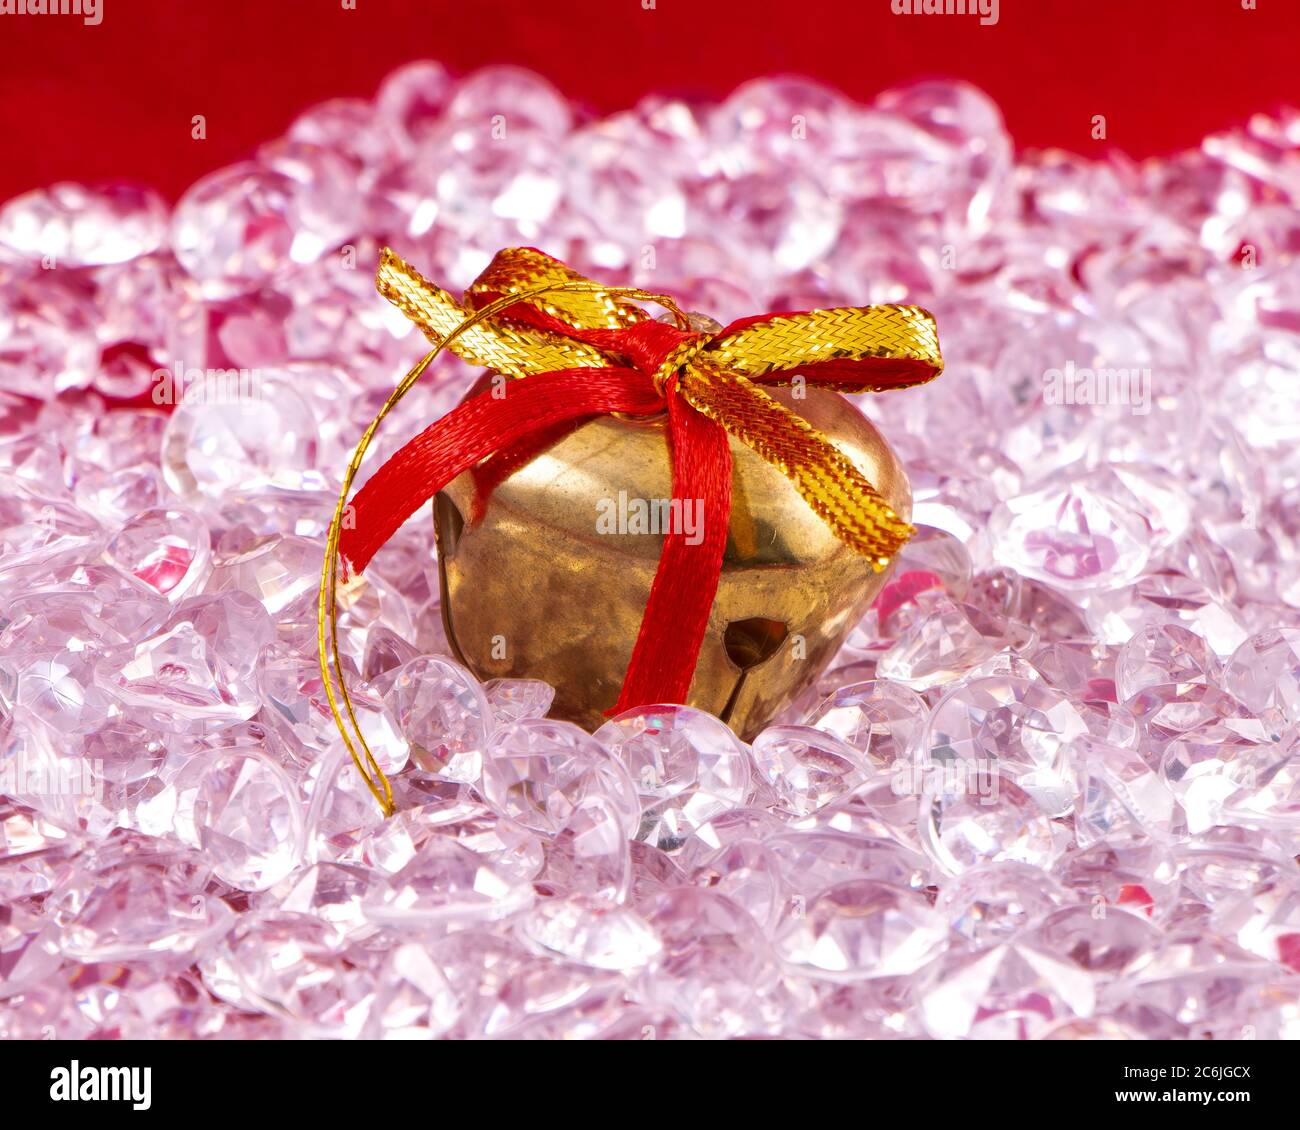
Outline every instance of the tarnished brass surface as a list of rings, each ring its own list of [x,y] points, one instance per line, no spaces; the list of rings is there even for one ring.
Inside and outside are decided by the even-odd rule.
[[[604,417],[590,421],[548,448],[495,487],[478,522],[469,523],[476,485],[467,473],[450,484],[434,505],[446,632],[459,658],[480,678],[541,678],[557,688],[552,714],[594,729],[617,699],[659,559],[661,535],[598,533],[599,499],[668,499],[672,492],[665,421]],[[784,474],[733,438],[733,506],[721,580],[687,701],[721,717],[743,737],[750,737],[821,673],[886,581],[887,573],[873,573],[869,560],[849,547],[811,510]],[[875,428],[840,394],[809,387],[801,400],[785,389],[770,389],[771,395],[806,419],[852,461],[905,522],[911,515],[911,494],[904,470]]]

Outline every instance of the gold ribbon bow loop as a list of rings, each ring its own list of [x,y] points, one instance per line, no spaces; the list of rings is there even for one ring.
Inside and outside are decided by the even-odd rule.
[[[530,248],[512,248],[499,251],[466,292],[466,300],[476,307],[499,296],[525,293],[545,288],[545,292],[529,300],[529,304],[575,329],[620,329],[648,319],[649,315],[643,308],[621,297],[622,290],[603,287],[549,256]]]
[[[755,381],[826,361],[895,361],[904,377],[892,379],[888,387],[906,387],[933,379],[943,370],[933,316],[915,305],[827,309],[761,319],[706,343],[684,345],[676,388],[689,404],[785,474],[808,504],[846,544],[868,557],[877,571],[884,568],[913,532],[847,457],[801,417],[764,391]],[[502,250],[467,292],[463,305],[385,248],[376,285],[435,345],[444,344],[468,362],[515,378],[558,370],[618,366],[622,360],[582,341],[509,319],[510,296],[575,329],[622,329],[650,317],[635,301],[652,301],[666,307],[685,329],[686,317],[669,298],[629,287],[603,287],[533,248]],[[865,392],[863,385],[818,380],[820,386]]]
[[[467,326],[447,347],[469,363],[517,378],[543,372],[583,367],[604,368],[611,363],[602,351],[569,338],[526,327],[486,320]],[[382,253],[376,280],[378,292],[396,306],[436,346],[442,344],[474,314],[445,291],[423,278],[417,271],[386,247]],[[515,287],[505,293],[516,293]]]
[[[887,386],[873,387],[871,391],[909,387],[935,379],[943,367],[934,317],[921,307],[908,305],[819,309],[792,315],[779,315],[753,323],[715,341],[709,352],[719,366],[752,379],[820,362],[871,358],[907,363],[917,369],[916,380],[893,381]],[[866,391],[861,384],[843,385],[819,381],[820,387],[838,387],[857,392]]]

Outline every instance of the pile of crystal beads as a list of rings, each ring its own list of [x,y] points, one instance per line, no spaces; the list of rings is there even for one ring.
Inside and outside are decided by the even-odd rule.
[[[1300,115],[1262,116],[1168,160],[1015,152],[994,104],[960,83],[916,84],[861,106],[805,79],[757,79],[716,105],[653,97],[606,119],[585,115],[533,74],[498,66],[455,80],[434,63],[398,70],[372,99],[322,103],[247,161],[202,178],[172,207],[140,187],[58,184],[0,206],[0,1037],[529,1037],[1266,1038],[1300,1033],[1300,210]],[[913,301],[936,313],[948,367],[920,391],[858,399],[908,465],[919,528],[881,597],[818,684],[750,744],[707,715],[681,706],[635,710],[589,734],[546,717],[552,690],[532,680],[479,683],[447,655],[428,512],[409,523],[340,599],[343,662],[367,741],[393,781],[399,813],[385,821],[352,767],[325,702],[316,662],[315,597],[325,531],[350,445],[425,345],[372,288],[377,249],[387,243],[448,288],[464,287],[500,247],[534,245],[599,278],[669,293],[722,321],[761,311]],[[457,401],[475,374],[450,358],[437,362],[385,429],[367,471]]]

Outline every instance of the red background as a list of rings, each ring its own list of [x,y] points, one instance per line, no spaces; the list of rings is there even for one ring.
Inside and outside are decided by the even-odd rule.
[[[356,0],[356,10],[345,10],[339,0],[103,0],[103,23],[89,28],[73,17],[0,16],[0,199],[60,179],[134,178],[175,196],[200,174],[246,155],[258,142],[282,131],[302,108],[330,96],[371,94],[385,73],[404,60],[436,57],[458,73],[487,62],[515,62],[537,69],[596,111],[622,108],[650,89],[720,95],[754,75],[793,70],[821,77],[860,99],[907,78],[954,74],[980,85],[1001,104],[1017,144],[1091,151],[1090,116],[1106,114],[1110,144],[1139,157],[1195,144],[1206,132],[1240,123],[1253,112],[1300,101],[1295,69],[1300,42],[1300,0],[1258,0],[1258,9],[1245,11],[1240,0],[1001,0],[999,24],[982,28],[974,16],[896,16],[886,0],[656,0],[652,11],[639,0]],[[190,140],[190,118],[207,115],[208,139]]]

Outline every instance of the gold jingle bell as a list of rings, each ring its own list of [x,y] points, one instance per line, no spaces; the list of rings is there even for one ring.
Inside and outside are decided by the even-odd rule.
[[[328,535],[318,603],[318,651],[329,706],[353,762],[386,814],[394,810],[393,791],[357,723],[338,648],[336,583],[341,573],[360,572],[417,507],[433,497],[446,638],[461,661],[480,679],[532,677],[555,686],[554,714],[595,729],[615,707],[679,699],[717,715],[748,739],[819,676],[883,585],[889,563],[910,535],[910,490],[905,474],[882,437],[838,391],[882,392],[932,381],[943,369],[933,317],[917,306],[846,307],[745,317],[727,327],[685,315],[669,296],[592,282],[535,248],[501,250],[459,301],[385,248],[377,270],[376,286],[434,346],[404,377],[360,439],[346,470]],[[386,416],[446,348],[490,372],[481,380],[513,384],[509,397],[477,392],[398,451],[348,500],[366,451]],[[657,325],[637,302],[658,303],[676,326]]]
[[[604,416],[586,422],[513,471],[483,498],[471,472],[460,475],[437,495],[434,509],[444,629],[455,654],[478,678],[540,678],[556,688],[552,715],[594,730],[617,702],[660,557],[672,483],[665,419]],[[870,560],[846,545],[808,505],[782,472],[733,437],[732,508],[721,577],[687,702],[724,720],[747,740],[819,677],[884,585],[889,572],[874,572]],[[863,473],[902,519],[910,518],[911,495],[906,473],[881,435],[844,396],[810,386],[799,397],[790,389],[770,389],[770,394],[817,429]],[[692,505],[688,499],[676,513],[682,532],[691,537]]]

